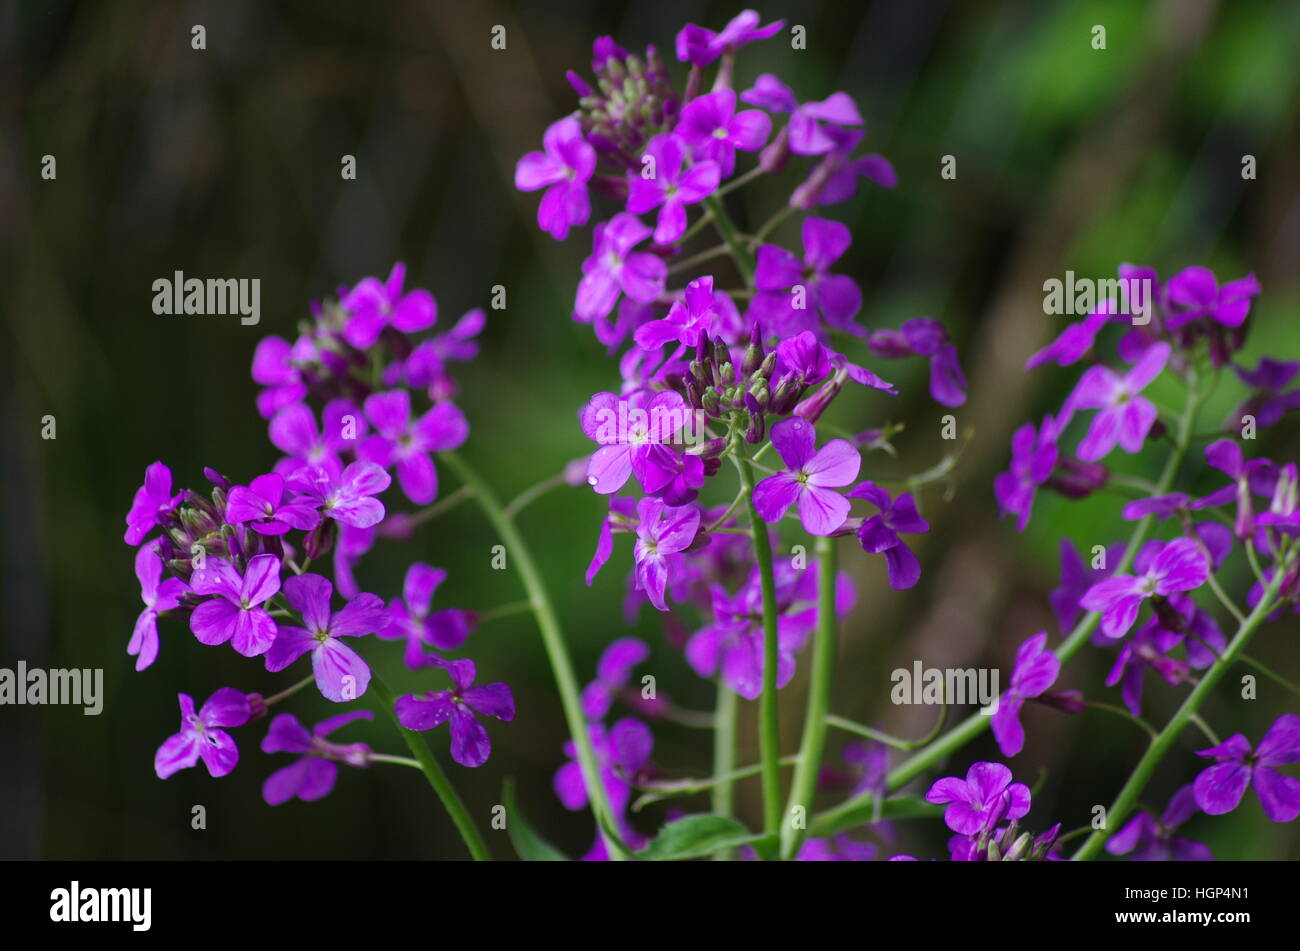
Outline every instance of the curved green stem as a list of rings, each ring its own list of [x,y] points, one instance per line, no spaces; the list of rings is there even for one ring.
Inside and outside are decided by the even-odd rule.
[[[434,756],[423,734],[406,729],[399,721],[394,708],[396,698],[381,677],[374,673],[369,686],[378,696],[386,712],[400,733],[421,769],[457,828],[473,859],[477,861],[484,861],[492,859],[483,840],[471,819],[463,802]]]
[[[781,855],[788,861],[797,853],[806,835],[807,823],[825,750],[827,726],[837,644],[836,591],[837,555],[833,537],[818,537],[815,544],[818,563],[818,617],[814,640],[809,692],[799,758],[795,769],[786,811],[786,821],[781,830]],[[795,822],[795,809],[802,809],[801,821]]]
[[[518,568],[519,574],[530,601],[557,686],[568,728],[575,745],[584,780],[600,832],[605,837],[611,859],[620,860],[624,855],[624,847],[615,834],[616,820],[599,769],[581,705],[580,692],[563,634],[548,591],[520,534],[494,493],[474,469],[453,451],[445,451],[438,454],[460,477],[503,542]]]

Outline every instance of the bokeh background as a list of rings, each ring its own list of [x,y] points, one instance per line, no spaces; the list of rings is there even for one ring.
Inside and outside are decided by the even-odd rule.
[[[255,342],[266,333],[291,334],[312,300],[404,259],[410,282],[436,294],[444,325],[505,284],[510,307],[491,314],[480,360],[458,373],[474,434],[464,451],[506,497],[557,471],[588,447],[574,423],[578,406],[617,377],[589,330],[568,319],[587,232],[558,245],[535,228],[536,199],[512,190],[513,164],[573,102],[563,71],[587,71],[594,36],[668,51],[683,22],[721,27],[740,5],[675,2],[124,3],[16,2],[0,8],[0,230],[4,283],[0,346],[0,666],[103,667],[107,703],[98,718],[73,707],[0,707],[0,856],[62,858],[461,858],[464,850],[415,770],[346,771],[327,801],[267,808],[258,797],[262,778],[285,761],[256,751],[259,726],[239,732],[245,760],[221,782],[193,769],[162,783],[152,775],[153,750],[176,726],[176,690],[203,697],[225,683],[270,693],[287,682],[228,651],[202,648],[176,622],[164,622],[161,660],[141,675],[124,652],[139,604],[121,521],[146,464],[163,457],[183,484],[198,484],[205,463],[244,480],[273,462],[248,370]],[[840,267],[863,283],[868,327],[934,315],[954,334],[972,385],[958,425],[974,433],[949,484],[926,489],[922,584],[901,595],[884,586],[881,560],[845,554],[861,600],[845,627],[833,702],[838,713],[905,735],[924,734],[935,711],[889,705],[890,670],[911,665],[1008,667],[1017,643],[1043,628],[1059,637],[1047,603],[1063,533],[1082,547],[1118,541],[1124,529],[1112,497],[1070,504],[1042,496],[1029,532],[998,520],[990,480],[1006,462],[1012,429],[1059,404],[1075,373],[1021,370],[1025,357],[1061,329],[1042,309],[1042,281],[1066,272],[1105,278],[1123,261],[1152,264],[1164,275],[1198,262],[1231,279],[1254,271],[1263,286],[1246,355],[1300,356],[1300,121],[1300,6],[1292,2],[941,2],[801,3],[760,8],[807,27],[806,52],[777,39],[744,51],[737,80],[776,71],[806,100],[847,90],[868,118],[868,146],[892,159],[902,182],[892,193],[870,188],[829,213],[853,226],[854,243]],[[487,625],[468,645],[485,679],[509,681],[519,702],[516,722],[491,725],[494,753],[486,767],[451,773],[485,831],[505,777],[515,777],[528,818],[571,855],[592,841],[590,818],[566,812],[550,792],[566,733],[538,636],[525,616]],[[626,543],[591,590],[581,582],[605,503],[584,489],[550,493],[522,517],[555,594],[584,681],[605,643],[632,630],[655,648],[648,670],[682,707],[708,709],[713,688],[693,676],[648,610],[632,625],[622,619]],[[1013,764],[1019,779],[1042,782],[1030,826],[1084,824],[1094,803],[1109,803],[1139,753],[1141,733],[1114,717],[1028,710],[1028,748]],[[516,577],[488,566],[493,536],[470,505],[429,524],[409,543],[381,545],[361,567],[362,586],[391,598],[409,561],[424,559],[451,571],[438,602],[480,609],[521,597]],[[852,429],[901,420],[900,461],[871,456],[871,473],[896,477],[928,467],[948,453],[920,360],[881,368],[907,395],[841,399],[833,422]],[[151,283],[179,269],[193,276],[260,277],[262,322],[154,316]],[[1300,858],[1300,829],[1268,823],[1252,795],[1235,814],[1186,826],[1223,858]],[[1261,699],[1245,704],[1222,690],[1207,715],[1223,731],[1253,738],[1298,699],[1261,680]],[[654,757],[670,777],[708,775],[707,734],[660,725]],[[1297,629],[1291,615],[1258,639],[1251,653],[1297,680]],[[1199,769],[1189,733],[1143,797],[1158,807]],[[1112,654],[1087,650],[1067,669],[1061,684],[1098,693]],[[746,189],[740,213],[764,219],[797,181],[790,177]],[[941,856],[945,831],[935,822],[904,828],[896,850]],[[796,747],[806,667],[782,696],[786,749]],[[1296,459],[1295,418],[1260,438],[1260,453]],[[382,719],[347,734],[390,752],[405,752]],[[1150,681],[1147,716],[1162,722],[1179,694]],[[743,704],[742,763],[755,760],[754,705]],[[313,723],[329,705],[308,691],[291,708]],[[987,737],[956,758],[952,772],[996,752]],[[1120,466],[1150,477],[1163,456],[1158,450]],[[395,644],[381,665],[403,688],[422,682],[394,668]],[[1205,418],[1217,423],[1235,402],[1227,386]],[[740,786],[741,811],[757,814],[757,784]],[[340,180],[341,155],[357,156],[357,181]],[[489,49],[492,25],[507,26],[507,51]],[[42,155],[57,156],[57,181],[40,180]],[[206,26],[207,51],[190,49],[191,25]],[[942,155],[957,157],[958,178],[939,179]],[[503,833],[487,833],[497,857],[513,856]],[[207,807],[207,829],[190,829],[192,805]],[[1092,25],[1107,27],[1107,50],[1091,49]],[[665,813],[653,807],[635,821],[650,832]],[[56,416],[57,439],[39,438],[43,415]],[[1244,154],[1258,160],[1256,180],[1241,179]],[[1238,592],[1246,580],[1234,564],[1225,583]]]

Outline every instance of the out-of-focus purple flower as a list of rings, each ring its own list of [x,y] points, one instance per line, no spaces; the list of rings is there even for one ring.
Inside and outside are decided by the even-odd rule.
[[[1233,530],[1237,537],[1244,540],[1253,535],[1255,522],[1253,495],[1268,497],[1273,495],[1277,479],[1277,466],[1268,459],[1245,460],[1240,446],[1234,439],[1219,439],[1205,448],[1206,463],[1231,477],[1232,483],[1196,503],[1197,508],[1215,507],[1236,500],[1238,508]]]
[[[660,209],[653,240],[660,245],[669,245],[677,241],[686,230],[687,219],[685,205],[701,202],[717,189],[721,175],[718,163],[711,161],[700,161],[685,167],[687,146],[673,133],[654,136],[646,146],[646,154],[654,164],[645,166],[646,178],[641,173],[630,176],[627,209],[632,214],[643,214],[656,208]]]
[[[990,725],[1003,755],[1009,757],[1015,756],[1024,748],[1024,730],[1018,717],[1025,701],[1041,695],[1055,682],[1060,670],[1060,659],[1046,647],[1047,632],[1040,632],[1023,643],[1018,650],[1008,686],[998,699],[996,712],[992,715]]]
[[[331,612],[332,583],[322,576],[309,573],[286,578],[283,587],[285,596],[291,607],[301,615],[303,626],[279,625],[275,641],[266,655],[265,665],[267,670],[278,673],[308,652],[312,655],[313,675],[323,696],[335,703],[355,700],[367,691],[370,680],[370,668],[359,655],[339,639],[343,637],[358,637],[385,630],[390,618],[381,598],[369,593],[360,593],[338,612]]]
[[[405,333],[414,333],[432,326],[437,319],[437,304],[428,290],[416,289],[404,294],[402,290],[406,271],[404,263],[396,262],[384,283],[373,277],[364,278],[341,299],[340,306],[351,315],[343,330],[344,339],[355,348],[365,350],[373,346],[387,325]]]
[[[1206,814],[1218,815],[1230,812],[1239,805],[1248,785],[1253,785],[1267,816],[1274,822],[1289,822],[1300,816],[1300,779],[1284,775],[1275,767],[1300,762],[1300,716],[1287,713],[1277,719],[1254,750],[1242,734],[1237,734],[1217,746],[1200,751],[1196,754],[1217,762],[1198,775],[1193,784],[1196,802]]]
[[[390,625],[376,633],[382,639],[406,641],[405,662],[410,669],[418,669],[429,665],[425,644],[444,651],[455,650],[463,644],[476,627],[477,617],[473,612],[452,608],[432,611],[432,599],[447,576],[446,571],[417,561],[408,567],[404,582],[403,597],[392,601],[389,606]]]
[[[1228,282],[1220,287],[1214,274],[1206,267],[1194,266],[1185,269],[1169,279],[1165,288],[1170,306],[1166,325],[1172,330],[1202,318],[1208,318],[1223,326],[1238,327],[1244,322],[1249,312],[1252,298],[1260,292],[1260,286],[1254,275]]]
[[[1133,367],[1122,377],[1107,367],[1096,365],[1086,370],[1068,401],[1072,409],[1100,409],[1078,449],[1079,459],[1089,462],[1100,460],[1109,454],[1117,443],[1128,453],[1139,453],[1158,415],[1155,405],[1140,394],[1163,370],[1171,352],[1169,344],[1159,343],[1150,347]]]
[[[925,795],[926,802],[948,805],[944,815],[945,822],[950,829],[961,835],[974,836],[994,828],[1000,821],[1019,819],[1028,813],[1030,808],[1030,792],[1026,784],[1014,782],[1010,769],[1000,763],[978,762],[969,767],[965,780],[954,777],[945,777],[935,782]]]
[[[1247,370],[1236,364],[1231,367],[1243,383],[1253,391],[1251,396],[1239,406],[1230,418],[1228,425],[1236,427],[1244,415],[1253,415],[1258,427],[1270,427],[1278,423],[1285,413],[1300,407],[1300,389],[1284,390],[1300,372],[1300,361],[1279,361],[1266,357],[1261,357],[1255,370]]]
[[[1060,546],[1060,585],[1049,594],[1049,601],[1057,617],[1062,635],[1071,630],[1084,610],[1080,601],[1090,588],[1110,575],[1121,558],[1124,549],[1122,545],[1111,545],[1104,553],[1105,560],[1102,568],[1094,568],[1084,561],[1069,538],[1062,538]]]
[[[1146,623],[1130,638],[1124,642],[1105,681],[1107,686],[1121,685],[1121,697],[1134,717],[1141,716],[1141,701],[1147,667],[1153,669],[1170,687],[1191,680],[1191,669],[1203,669],[1212,665],[1226,644],[1223,634],[1211,616],[1196,605],[1193,599],[1185,595],[1175,594],[1170,596],[1166,608]],[[1169,656],[1169,652],[1181,642],[1186,644],[1187,661],[1178,660]]]
[[[954,407],[964,404],[967,382],[959,362],[956,347],[950,343],[942,324],[932,318],[922,317],[906,321],[896,330],[879,330],[871,333],[867,341],[872,352],[881,358],[892,359],[915,355],[930,358],[930,390],[932,398],[942,405]]]
[[[468,423],[459,408],[450,402],[438,403],[417,419],[411,419],[410,393],[400,389],[370,395],[365,402],[365,412],[377,432],[359,445],[357,452],[360,459],[374,463],[384,468],[395,467],[398,481],[404,493],[414,504],[425,505],[436,499],[438,486],[437,472],[429,453],[459,448],[469,435]]]
[[[341,470],[340,454],[355,448],[367,433],[366,419],[359,408],[348,399],[335,399],[326,404],[322,413],[322,426],[318,427],[314,413],[305,404],[295,404],[278,411],[269,424],[269,438],[272,443],[288,457],[276,465],[276,471],[287,477],[303,465],[320,465],[336,472]]]
[[[257,396],[257,409],[263,418],[270,419],[281,409],[301,402],[307,395],[308,389],[305,378],[296,364],[296,358],[308,357],[314,348],[310,340],[304,337],[292,345],[281,337],[273,335],[262,339],[256,347],[251,370],[252,379],[265,388]]]
[[[247,723],[252,714],[247,696],[236,688],[226,687],[215,691],[196,714],[193,699],[185,693],[178,694],[182,718],[181,731],[168,738],[159,748],[155,757],[155,771],[159,778],[165,779],[181,769],[195,766],[201,759],[212,777],[217,778],[232,772],[238,760],[238,750],[234,740],[221,727],[233,728]]]
[[[1212,861],[1213,857],[1209,848],[1203,844],[1175,834],[1175,830],[1198,812],[1192,784],[1187,784],[1175,793],[1163,814],[1158,820],[1145,811],[1140,812],[1108,840],[1105,847],[1107,852],[1113,855],[1130,855],[1131,861]]]
[[[170,469],[159,460],[147,467],[143,484],[135,493],[132,505],[126,517],[127,528],[124,537],[126,543],[133,546],[139,545],[154,528],[159,525],[163,516],[177,507],[183,497],[182,493],[172,494],[172,474]]]
[[[491,745],[488,733],[475,715],[491,716],[506,722],[513,720],[515,713],[514,699],[507,684],[501,682],[473,687],[476,671],[474,663],[467,659],[447,661],[431,656],[430,663],[445,670],[452,682],[451,689],[403,696],[396,701],[395,710],[400,723],[408,729],[422,731],[432,729],[448,721],[451,734],[451,757],[465,767],[481,766],[489,757]]]
[[[373,711],[361,710],[342,714],[322,721],[309,732],[291,713],[282,713],[274,719],[261,745],[262,752],[270,754],[279,752],[302,754],[295,762],[272,773],[263,784],[262,795],[267,804],[275,806],[294,798],[309,802],[321,799],[333,789],[337,776],[337,762],[360,768],[368,767],[371,750],[365,743],[337,744],[325,738],[345,725],[359,719],[371,720]]]
[[[690,23],[679,32],[676,39],[676,51],[679,61],[688,62],[697,67],[707,66],[725,53],[732,52],[752,42],[770,37],[784,26],[785,20],[778,20],[761,27],[759,14],[752,10],[745,10],[735,17],[718,33]]]
[[[634,549],[635,577],[638,589],[644,591],[653,606],[660,611],[667,611],[664,595],[667,582],[670,560],[692,544],[700,526],[700,510],[694,506],[668,506],[661,499],[643,498],[637,504],[639,520],[637,531],[638,539]]]
[[[865,498],[879,509],[879,514],[865,519],[856,534],[865,552],[884,554],[890,586],[898,591],[914,586],[920,578],[920,565],[915,555],[900,538],[900,534],[916,534],[928,532],[930,525],[920,516],[911,493],[903,493],[893,500],[887,491],[871,481],[864,481],[847,493],[849,498]]]
[[[159,652],[159,640],[157,628],[158,614],[177,607],[181,597],[189,591],[189,587],[179,577],[162,580],[163,566],[156,542],[140,547],[135,557],[135,573],[141,589],[141,597],[145,607],[137,618],[127,651],[128,655],[137,656],[136,671],[144,670],[154,662]]]
[[[752,317],[779,337],[790,337],[802,331],[821,331],[818,315],[831,327],[856,334],[864,333],[853,319],[861,308],[862,296],[857,284],[848,276],[828,273],[830,268],[844,253],[851,243],[851,233],[843,223],[811,216],[804,220],[802,227],[803,261],[787,250],[771,244],[761,245],[758,250],[755,277],[756,294],[750,311]]]
[[[370,528],[383,520],[386,512],[382,503],[374,496],[391,486],[391,478],[382,467],[372,462],[358,461],[349,465],[337,476],[321,466],[306,466],[298,470],[288,481],[287,486],[303,498],[294,498],[296,504],[305,498],[318,508],[324,516],[355,528]]]
[[[856,841],[843,834],[838,834],[830,838],[819,838],[807,839],[801,846],[794,858],[795,861],[873,861],[877,854],[877,848],[873,843]]]
[[[598,662],[596,679],[584,688],[582,695],[583,710],[589,720],[602,720],[609,711],[616,696],[626,685],[633,668],[644,661],[650,654],[648,646],[638,638],[627,637],[617,639],[606,648]]]
[[[354,597],[360,590],[355,579],[353,571],[356,564],[372,547],[377,533],[374,528],[359,528],[340,522],[337,541],[333,553],[333,564],[335,581],[340,594],[347,598]]]
[[[638,302],[652,302],[664,292],[667,268],[663,258],[653,254],[630,250],[652,233],[651,229],[633,215],[619,212],[609,222],[596,225],[594,233],[592,255],[585,260],[582,267],[584,276],[579,284],[575,301],[574,319],[587,324],[602,319],[612,311],[621,293]]]
[[[597,763],[600,780],[612,809],[620,837],[633,850],[643,847],[645,839],[626,822],[625,813],[630,801],[633,785],[649,772],[654,739],[649,727],[634,718],[622,718],[607,730],[602,724],[593,722],[588,725],[589,735]],[[564,751],[569,760],[554,775],[553,788],[562,805],[573,811],[585,808],[589,800],[589,794],[578,758],[575,744],[571,740],[565,742]],[[586,861],[606,861],[609,857],[602,836],[597,835],[594,845],[581,860]]]
[[[802,184],[797,187],[788,200],[790,206],[807,210],[814,205],[828,205],[846,201],[856,194],[859,178],[864,178],[882,187],[891,188],[897,186],[897,175],[888,160],[877,154],[868,154],[855,159],[850,157],[865,136],[864,130],[823,124],[821,133],[833,142],[834,146],[821,160]]]
[[[486,312],[479,307],[466,312],[446,333],[439,334],[418,344],[406,360],[390,366],[383,379],[384,385],[392,387],[404,383],[413,388],[424,388],[430,400],[438,404],[456,397],[457,386],[447,369],[447,362],[468,362],[477,356],[479,348],[476,338],[482,331],[486,323]]]
[[[274,536],[283,535],[294,529],[305,531],[315,528],[320,521],[320,514],[312,505],[295,501],[291,503],[285,499],[285,479],[276,472],[254,478],[248,486],[234,486],[230,489],[226,509],[226,520],[232,524],[252,523],[250,527],[259,534]]]
[[[753,502],[761,518],[768,523],[779,521],[791,506],[797,504],[799,518],[805,530],[814,535],[828,536],[843,524],[850,511],[850,502],[837,488],[851,484],[857,476],[862,462],[860,454],[847,440],[834,439],[817,451],[814,425],[794,415],[777,423],[771,429],[771,440],[787,469],[759,482],[753,489]]]
[[[765,113],[756,109],[736,112],[736,92],[730,88],[723,88],[691,100],[684,107],[674,131],[692,150],[693,156],[697,161],[715,161],[718,165],[723,178],[730,176],[735,168],[735,150],[758,151],[766,142],[771,130],[771,121]]]
[[[1133,625],[1143,602],[1155,595],[1166,596],[1172,593],[1193,590],[1204,584],[1208,577],[1210,568],[1207,558],[1194,541],[1180,537],[1161,547],[1143,573],[1117,575],[1093,585],[1079,602],[1088,610],[1102,612],[1101,630],[1106,636],[1117,639],[1123,636]]]
[[[998,474],[994,481],[994,490],[1002,515],[1010,513],[1017,515],[1017,530],[1023,532],[1028,525],[1038,487],[1047,482],[1055,468],[1059,453],[1057,443],[1060,430],[1059,424],[1050,416],[1045,416],[1040,427],[1036,429],[1032,423],[1026,423],[1015,432],[1011,444],[1012,456],[1009,470]]]
[[[195,570],[189,581],[194,594],[215,596],[199,604],[190,615],[190,628],[200,642],[207,645],[217,645],[230,642],[237,652],[247,657],[263,654],[271,647],[276,635],[275,622],[261,605],[280,590],[280,561],[275,555],[262,554],[251,558],[242,577],[232,563],[223,558],[207,557],[203,568]]]
[[[571,226],[580,226],[586,223],[591,212],[587,184],[596,169],[596,153],[584,137],[581,127],[574,117],[566,117],[549,126],[543,137],[544,152],[529,152],[518,161],[515,174],[515,187],[522,191],[546,190],[538,209],[537,219],[540,228],[557,240],[565,240]]]

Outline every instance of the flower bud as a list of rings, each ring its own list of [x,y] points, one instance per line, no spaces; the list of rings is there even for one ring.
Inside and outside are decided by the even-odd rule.
[[[308,558],[315,560],[330,552],[334,544],[337,532],[335,519],[326,518],[321,521],[319,525],[308,533],[305,542],[305,549]]]
[[[1104,464],[1097,462],[1085,462],[1061,456],[1057,468],[1044,484],[1068,498],[1078,499],[1083,498],[1104,487],[1108,483],[1109,471]]]

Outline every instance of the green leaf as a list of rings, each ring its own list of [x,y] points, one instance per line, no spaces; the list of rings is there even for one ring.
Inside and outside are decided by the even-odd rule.
[[[514,779],[507,779],[503,785],[503,799],[507,816],[507,833],[520,859],[526,861],[569,861],[568,857],[540,836],[528,823],[516,801]]]
[[[745,826],[733,819],[717,815],[701,814],[685,817],[665,825],[658,836],[636,856],[641,860],[664,861],[692,859],[708,855],[718,850],[755,842],[765,836],[752,834]]]

